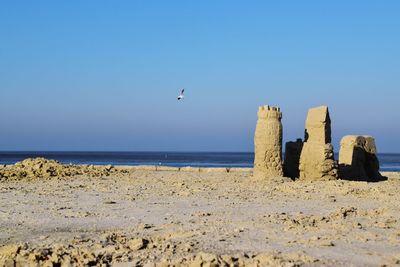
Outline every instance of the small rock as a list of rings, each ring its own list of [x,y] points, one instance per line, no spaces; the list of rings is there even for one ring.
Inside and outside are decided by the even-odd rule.
[[[132,251],[137,251],[143,249],[147,247],[148,241],[142,238],[137,238],[129,241],[127,245],[128,245],[129,249],[134,250]]]
[[[50,236],[41,235],[43,236],[39,236],[39,240],[44,240],[48,238]]]

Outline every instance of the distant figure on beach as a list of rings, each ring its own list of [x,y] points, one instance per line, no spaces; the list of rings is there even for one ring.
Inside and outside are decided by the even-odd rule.
[[[177,98],[178,100],[182,100],[184,97],[184,93],[185,89],[182,89],[180,93]]]

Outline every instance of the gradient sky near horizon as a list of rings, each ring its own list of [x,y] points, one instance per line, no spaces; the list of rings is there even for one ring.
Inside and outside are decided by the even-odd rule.
[[[252,151],[257,109],[261,104],[279,105],[283,111],[284,141],[302,137],[308,107],[328,104],[331,113],[333,141],[337,152],[340,138],[347,134],[364,134],[376,136],[379,152],[400,152],[400,1],[227,1],[93,1],[5,1],[0,2],[0,150],[193,151]],[[186,98],[182,103],[175,100],[180,87],[187,88]]]

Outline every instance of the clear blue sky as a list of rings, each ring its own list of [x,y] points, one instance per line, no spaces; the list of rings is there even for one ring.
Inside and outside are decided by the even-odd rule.
[[[308,107],[328,104],[331,112],[333,139],[336,151],[341,137],[346,134],[367,134],[376,136],[379,152],[400,152],[400,1],[347,1],[98,1],[5,1],[0,3],[0,150],[37,150],[212,151],[252,151],[257,109],[262,104],[279,105],[283,111],[284,141],[302,137]],[[185,102],[176,102],[179,87],[188,88]]]

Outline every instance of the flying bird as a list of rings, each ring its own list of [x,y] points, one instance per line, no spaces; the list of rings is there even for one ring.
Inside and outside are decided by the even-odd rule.
[[[185,89],[182,89],[180,93],[177,98],[177,100],[182,100],[184,97],[184,93]]]

